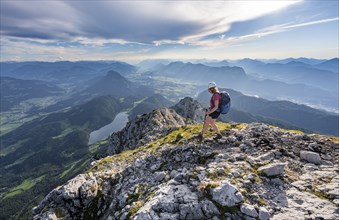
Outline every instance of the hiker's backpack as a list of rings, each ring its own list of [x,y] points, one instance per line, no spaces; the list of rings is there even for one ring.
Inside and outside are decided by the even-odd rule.
[[[219,112],[222,114],[227,114],[229,112],[231,105],[231,99],[229,94],[225,91],[222,91],[218,94],[220,94],[221,98],[219,106],[217,110]]]

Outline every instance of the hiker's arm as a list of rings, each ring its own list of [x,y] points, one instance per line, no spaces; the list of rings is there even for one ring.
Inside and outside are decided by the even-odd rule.
[[[209,111],[207,113],[208,115],[212,113],[218,109],[219,104],[219,100],[215,100],[214,103],[214,108],[213,108]]]

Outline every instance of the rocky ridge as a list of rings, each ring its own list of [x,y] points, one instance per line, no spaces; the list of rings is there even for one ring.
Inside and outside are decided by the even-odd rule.
[[[174,128],[182,126],[186,124],[184,118],[179,115],[172,109],[160,109],[152,111],[150,114],[145,114],[127,123],[127,125],[122,130],[112,134],[110,138],[110,145],[108,150],[108,154],[111,155],[119,153],[125,150],[134,149],[145,144],[155,140],[169,132]]]
[[[157,139],[167,134],[171,131],[181,126],[198,122],[202,122],[204,118],[204,110],[201,104],[189,97],[186,97],[169,109],[158,109],[153,111],[149,114],[144,114],[127,123],[124,129],[118,132],[113,133],[110,138],[110,146],[108,150],[108,154],[113,155],[121,152],[125,150],[134,149],[139,146],[141,146]]]
[[[162,109],[143,116],[130,123],[118,134],[112,134],[110,153],[114,155],[93,162],[90,169],[50,192],[40,204],[33,209],[33,219],[215,219],[339,219],[339,192],[338,139],[316,135],[310,135],[284,130],[264,124],[234,124],[218,123],[224,137],[218,141],[212,140],[213,134],[209,132],[204,142],[199,142],[195,137],[202,128],[202,124],[191,124],[192,120],[188,120],[170,109]],[[184,102],[182,106],[190,105]],[[139,125],[134,124],[139,120]]]

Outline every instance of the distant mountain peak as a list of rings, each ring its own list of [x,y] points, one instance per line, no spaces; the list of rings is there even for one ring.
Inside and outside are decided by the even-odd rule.
[[[107,72],[106,77],[114,79],[121,79],[126,80],[121,74],[113,70],[111,70]]]

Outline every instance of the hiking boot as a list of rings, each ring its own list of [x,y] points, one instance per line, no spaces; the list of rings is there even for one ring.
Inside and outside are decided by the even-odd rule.
[[[200,132],[198,136],[197,134],[198,141],[201,142],[203,140],[203,136]]]
[[[215,140],[217,140],[222,138],[222,135],[221,134],[217,134],[216,138],[215,136],[214,139]]]

